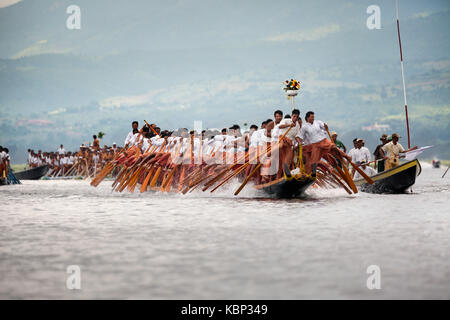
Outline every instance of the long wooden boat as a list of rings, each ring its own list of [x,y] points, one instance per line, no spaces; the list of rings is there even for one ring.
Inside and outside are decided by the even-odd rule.
[[[364,192],[380,194],[385,193],[403,193],[415,183],[416,177],[420,175],[422,169],[419,161],[416,159],[404,163],[394,168],[377,174],[371,177],[374,181],[373,185],[368,184],[364,179],[355,180],[355,184]]]
[[[14,173],[18,180],[37,180],[43,177],[47,173],[49,169],[48,165],[45,165],[34,168]]]
[[[263,191],[269,195],[278,198],[296,198],[302,196],[309,186],[310,187],[316,180],[316,176],[315,165],[313,171],[310,175],[304,174],[296,174],[292,175],[285,167],[285,172],[284,176],[280,178],[264,184],[256,185],[255,188]]]

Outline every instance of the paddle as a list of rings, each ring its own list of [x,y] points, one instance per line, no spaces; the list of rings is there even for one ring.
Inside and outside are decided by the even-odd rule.
[[[241,172],[254,161],[258,158],[254,157],[253,158],[240,167],[236,169],[229,175],[220,183],[213,189],[210,191],[213,192],[218,188],[234,177]],[[271,146],[270,146],[266,148],[266,150],[259,156],[264,156],[270,152],[274,151],[276,150],[272,150]],[[287,134],[288,134],[292,127],[289,127],[286,131],[279,139],[280,142]],[[279,142],[275,148],[279,147]]]
[[[450,166],[450,165],[449,165],[442,177],[443,179],[444,177],[449,170]]]
[[[356,171],[360,172],[359,173],[369,184],[373,184],[374,182],[368,175],[355,164],[351,161],[349,159],[348,161]],[[326,130],[327,132],[331,142],[333,142],[333,144],[335,144],[327,127]],[[345,167],[342,158],[342,156],[340,156],[341,163],[343,164],[343,167]],[[347,174],[347,170],[344,169],[346,172]]]
[[[236,197],[240,192],[245,186],[254,174],[255,174],[262,164],[263,163],[259,163],[246,178],[239,188],[238,188],[234,194]]]

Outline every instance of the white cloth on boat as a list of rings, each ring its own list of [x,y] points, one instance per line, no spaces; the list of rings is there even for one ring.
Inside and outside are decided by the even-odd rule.
[[[410,151],[405,153],[405,159],[409,161],[416,159],[422,152],[434,146],[427,146],[414,150]]]
[[[368,165],[366,165],[364,169],[362,165],[360,168],[361,170],[369,176],[369,177],[374,175],[377,174],[376,170],[375,170],[371,167]],[[354,180],[356,180],[363,179],[363,178],[358,171],[355,171]]]

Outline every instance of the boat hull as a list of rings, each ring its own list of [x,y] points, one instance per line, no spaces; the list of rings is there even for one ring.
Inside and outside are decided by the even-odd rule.
[[[14,173],[16,177],[20,180],[37,180],[41,178],[47,173],[49,169],[48,165],[43,165],[45,166],[42,166],[23,171],[15,173]]]
[[[364,179],[356,180],[355,183],[363,192],[379,194],[394,194],[405,193],[415,182],[416,178],[421,172],[421,167],[419,161],[417,159],[407,162],[389,170],[380,173],[371,177],[374,182],[372,185],[368,184]]]
[[[296,176],[286,177],[286,176],[268,183],[255,186],[256,189],[264,191],[267,194],[273,197],[280,198],[296,198],[301,197],[308,188],[315,182],[316,178],[315,174],[310,174],[312,175]]]

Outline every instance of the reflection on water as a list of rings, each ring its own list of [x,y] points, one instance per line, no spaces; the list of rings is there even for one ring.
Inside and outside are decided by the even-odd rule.
[[[85,181],[30,181],[18,186],[0,187],[0,195],[3,204],[0,210],[0,298],[58,298],[67,299],[92,298],[207,299],[224,298],[276,299],[315,298],[450,298],[450,270],[449,263],[450,223],[449,210],[450,180],[440,178],[444,170],[425,166],[411,194],[397,195],[348,194],[341,190],[323,191],[311,188],[305,198],[289,200],[271,199],[247,186],[237,198],[231,195],[239,184],[232,184],[212,194],[195,191],[186,195],[151,193],[111,193],[109,181],[94,189]],[[81,268],[82,290],[66,289],[66,267],[77,264]],[[367,290],[368,265],[379,265],[381,270],[381,290]]]

